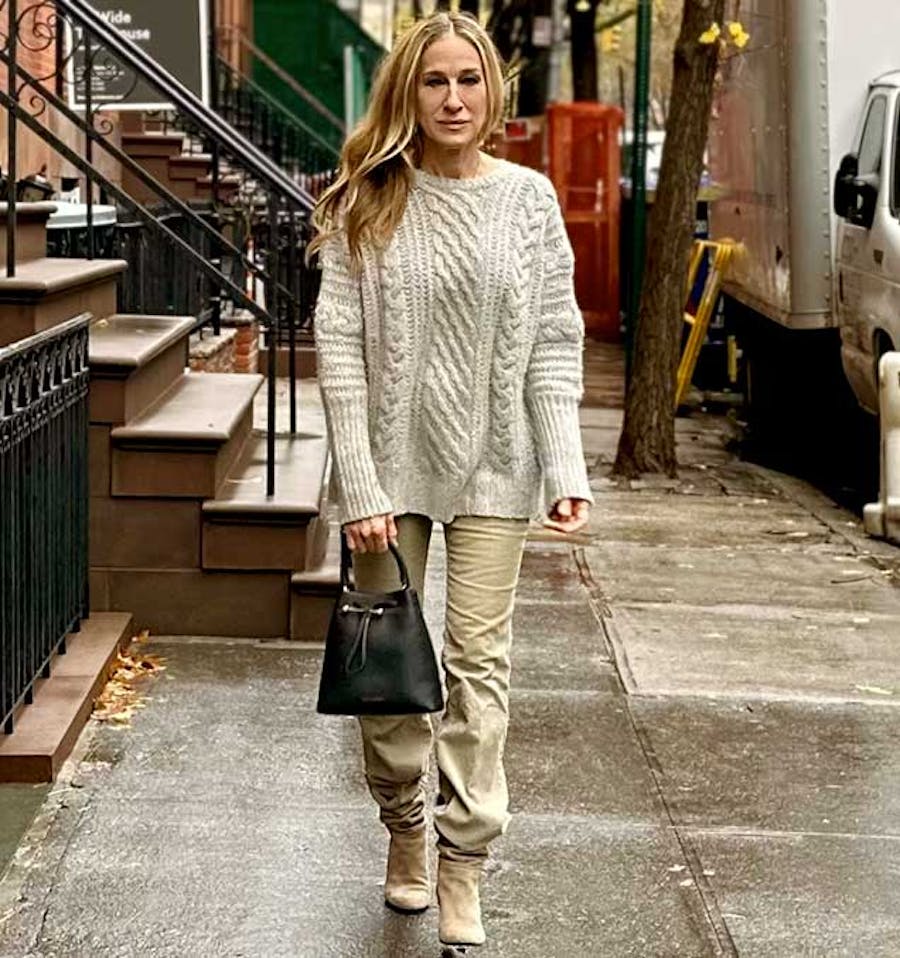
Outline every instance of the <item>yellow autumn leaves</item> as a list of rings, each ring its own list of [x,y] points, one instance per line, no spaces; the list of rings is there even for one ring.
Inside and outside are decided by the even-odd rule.
[[[95,702],[93,715],[96,720],[107,723],[114,727],[128,726],[136,711],[145,707],[145,697],[143,689],[143,680],[160,674],[166,667],[163,658],[145,653],[139,646],[148,640],[148,633],[144,632],[135,638],[127,651],[120,651],[112,665],[110,677]]]
[[[749,41],[750,36],[739,21],[733,21],[726,24],[724,34],[721,26],[715,22],[699,36],[699,43],[706,45],[711,45],[719,42],[724,46],[730,43],[739,49],[743,49]]]

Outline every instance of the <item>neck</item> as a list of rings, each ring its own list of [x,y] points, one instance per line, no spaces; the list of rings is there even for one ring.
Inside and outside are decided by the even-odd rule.
[[[420,165],[423,170],[437,176],[457,179],[478,177],[482,168],[482,158],[477,146],[454,150],[439,149],[425,145]]]

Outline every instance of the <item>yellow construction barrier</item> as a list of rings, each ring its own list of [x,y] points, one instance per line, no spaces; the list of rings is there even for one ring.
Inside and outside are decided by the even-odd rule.
[[[704,254],[709,251],[709,269],[695,315],[685,311],[684,320],[691,328],[682,354],[677,373],[675,405],[677,409],[685,400],[702,346],[707,335],[709,324],[716,306],[723,279],[735,247],[734,242],[729,240],[719,242],[697,240],[694,244],[690,264],[687,288],[687,297],[693,289]]]

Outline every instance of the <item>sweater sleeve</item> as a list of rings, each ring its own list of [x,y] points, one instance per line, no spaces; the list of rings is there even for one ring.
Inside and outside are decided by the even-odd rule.
[[[365,364],[362,302],[359,282],[351,275],[349,257],[344,243],[335,237],[323,246],[321,284],[315,312],[314,328],[317,353],[319,383],[329,428],[331,447],[338,481],[341,522],[345,523],[393,511],[391,502],[382,488],[373,462],[368,425],[368,391]]]
[[[542,286],[539,297],[539,313],[535,338],[526,373],[526,398],[544,478],[545,507],[547,511],[562,498],[578,498],[593,502],[582,447],[578,409],[583,391],[583,320],[574,294],[574,257],[557,200],[553,194],[544,234]]]

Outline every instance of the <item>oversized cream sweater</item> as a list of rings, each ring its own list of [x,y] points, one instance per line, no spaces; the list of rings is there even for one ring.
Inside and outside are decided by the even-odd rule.
[[[573,291],[573,256],[553,187],[543,175],[502,160],[481,178],[448,179],[417,171],[404,215],[390,244],[381,254],[366,254],[361,273],[351,274],[345,242],[334,238],[324,247],[322,281],[315,317],[319,380],[329,427],[341,523],[388,512],[422,514],[445,523],[460,515],[530,518],[565,497],[591,498],[579,432],[578,406],[582,391],[583,324]]]

